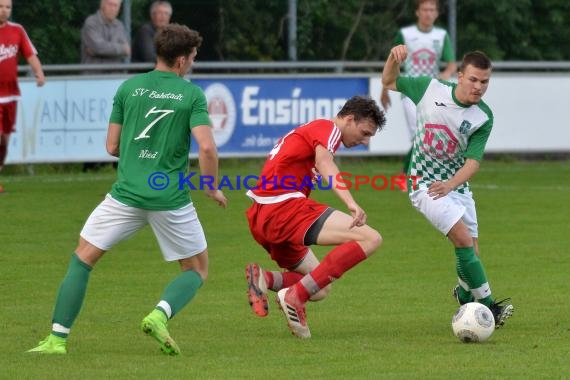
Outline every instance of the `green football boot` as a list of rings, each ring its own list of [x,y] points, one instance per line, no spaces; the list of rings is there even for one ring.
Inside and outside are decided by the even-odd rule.
[[[171,337],[167,329],[167,317],[160,311],[156,309],[144,318],[141,324],[141,330],[146,334],[152,337],[159,342],[162,352],[169,355],[180,355],[180,350],[177,344]]]
[[[33,352],[45,354],[66,354],[67,350],[66,346],[67,340],[63,338],[51,334],[46,338],[39,342],[38,346],[27,351],[28,352]]]

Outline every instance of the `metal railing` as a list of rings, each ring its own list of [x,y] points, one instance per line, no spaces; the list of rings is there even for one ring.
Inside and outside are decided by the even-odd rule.
[[[271,62],[249,61],[197,61],[193,67],[193,73],[287,73],[318,72],[325,73],[329,72],[338,73],[363,72],[380,72],[384,65],[384,61],[277,61]],[[127,63],[125,64],[63,64],[43,65],[44,72],[48,75],[63,75],[101,73],[109,74],[131,72],[129,73],[149,71],[155,66],[151,63]],[[492,63],[495,71],[510,72],[526,71],[537,72],[551,72],[570,71],[570,61],[501,61]],[[18,70],[23,76],[31,71],[28,65],[18,66]]]

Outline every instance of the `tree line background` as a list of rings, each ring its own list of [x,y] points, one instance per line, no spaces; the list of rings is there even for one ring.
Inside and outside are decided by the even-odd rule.
[[[457,0],[457,55],[458,59],[467,51],[479,49],[484,51],[494,60],[502,61],[515,60],[570,60],[570,0]],[[297,0],[297,57],[298,61],[313,60],[326,60],[381,61],[385,59],[398,28],[415,22],[414,0]],[[174,10],[171,21],[187,25],[203,34],[204,42],[197,59],[205,61],[288,61],[287,30],[288,0],[170,0]],[[12,20],[25,26],[44,64],[78,63],[80,59],[80,31],[85,18],[98,9],[100,0],[13,0]],[[151,0],[131,0],[132,20],[132,35],[148,18]],[[447,28],[447,1],[440,1],[440,14],[437,25]]]

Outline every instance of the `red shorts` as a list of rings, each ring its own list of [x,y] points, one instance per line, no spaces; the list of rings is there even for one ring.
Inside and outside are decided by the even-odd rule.
[[[15,131],[17,105],[16,100],[12,102],[4,103],[0,103],[0,134],[9,134]]]
[[[282,268],[287,269],[295,267],[307,254],[308,248],[304,243],[305,234],[311,225],[330,207],[307,198],[295,198],[274,204],[261,204],[254,202],[246,212],[251,233],[257,242],[264,247],[274,261]]]

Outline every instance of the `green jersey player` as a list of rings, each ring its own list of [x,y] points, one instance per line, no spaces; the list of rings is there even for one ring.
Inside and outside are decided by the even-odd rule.
[[[413,206],[420,212],[441,232],[446,235],[455,247],[456,265],[458,284],[452,293],[460,304],[475,301],[485,304],[494,314],[496,327],[500,327],[513,312],[513,306],[504,300],[497,302],[492,295],[488,280],[478,253],[478,228],[475,205],[468,181],[478,170],[485,146],[493,125],[493,114],[482,98],[488,87],[491,74],[491,62],[485,54],[477,51],[465,54],[458,73],[458,83],[454,84],[429,77],[400,77],[400,64],[405,61],[409,51],[404,44],[392,48],[385,65],[382,77],[383,85],[388,89],[401,92],[411,99],[417,106],[417,130],[414,141],[408,175],[419,178],[415,188],[408,182],[409,193]]]
[[[154,71],[132,77],[120,86],[115,96],[107,136],[106,148],[109,153],[120,158],[117,179],[111,191],[89,216],[80,234],[79,244],[72,256],[67,273],[60,286],[53,315],[51,334],[30,352],[65,354],[67,350],[67,337],[83,303],[90,272],[101,257],[116,244],[132,235],[146,225],[150,224],[166,261],[178,261],[182,272],[167,286],[153,311],[142,320],[141,329],[158,341],[163,352],[172,355],[180,354],[180,350],[167,331],[167,321],[179,312],[193,297],[208,275],[208,254],[205,236],[187,189],[179,189],[178,182],[179,174],[186,174],[191,134],[199,145],[199,162],[201,174],[212,179],[213,188],[205,188],[206,195],[226,208],[227,201],[223,193],[217,189],[218,161],[216,148],[209,122],[206,99],[201,89],[182,78],[190,70],[202,40],[199,33],[181,25],[171,24],[160,31],[155,40],[158,58]]]

